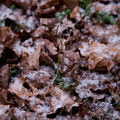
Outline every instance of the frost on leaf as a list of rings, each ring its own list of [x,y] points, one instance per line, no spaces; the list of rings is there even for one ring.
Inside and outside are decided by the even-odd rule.
[[[10,111],[10,105],[2,105],[1,103],[0,108],[0,119],[2,120],[6,120],[4,119],[10,118],[11,119],[12,118],[10,114],[12,114],[8,111]]]
[[[109,72],[113,66],[114,68],[115,63],[120,63],[120,50],[117,48],[111,45],[107,45],[97,42],[91,42],[88,46],[88,43],[84,43],[84,44],[79,46],[79,48],[81,55],[88,58],[87,62],[89,70],[90,69],[93,69],[106,70],[106,68]]]
[[[39,43],[38,48],[34,49],[33,53],[29,55],[25,52],[22,54],[22,57],[20,65],[21,67],[21,71],[24,75],[25,72],[25,74],[29,72],[27,71],[35,70],[39,70],[40,66],[39,68],[40,64],[40,60],[38,59],[40,59],[41,51],[41,43],[40,45]]]
[[[120,2],[117,0],[98,0],[100,1],[92,0],[0,0],[0,11],[0,120],[55,120],[59,119],[64,120],[117,120],[120,118],[120,43]]]
[[[14,116],[16,116],[16,118],[21,120],[26,119],[33,120],[34,119],[39,120],[43,120],[46,118],[36,113],[28,111],[26,111],[16,107],[14,110],[13,108]]]
[[[74,52],[66,51],[65,50],[64,55],[61,56],[61,72],[64,73],[67,71],[67,72],[71,70],[71,69],[79,60],[80,59],[79,54],[78,52]]]
[[[52,108],[54,113],[58,108],[62,108],[62,107],[67,109],[67,110],[69,113],[73,106],[74,107],[78,107],[79,106],[77,102],[73,101],[68,95],[59,88],[57,87],[53,87],[52,89],[52,93],[53,95],[51,99],[51,110]]]
[[[106,5],[105,4],[98,2],[94,2],[94,4],[93,2],[91,6],[92,6],[91,10],[92,8],[92,12],[99,11],[108,12],[112,12],[110,13],[115,14],[117,11],[117,5],[115,4],[111,4],[113,3]]]
[[[26,83],[24,79],[22,78],[15,78],[13,83],[11,83],[9,88],[8,91],[9,91],[13,94],[15,94],[19,97],[24,100],[31,101],[35,100],[35,102],[41,104],[42,102],[42,101],[36,98],[37,99],[32,99],[36,97],[34,96],[36,96],[40,93],[35,89],[37,88],[35,88],[30,84]],[[24,88],[24,84],[28,84],[29,88],[28,90],[25,86]]]

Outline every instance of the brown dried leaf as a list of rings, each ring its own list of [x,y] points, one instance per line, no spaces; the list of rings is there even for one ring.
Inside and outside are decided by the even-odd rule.
[[[4,89],[3,88],[0,92],[0,101],[3,105],[4,104],[8,103],[7,96],[7,91]],[[12,103],[10,100],[9,103]]]
[[[62,0],[65,5],[70,9],[72,10],[75,6],[79,5],[79,0],[68,0],[70,1],[66,0]]]
[[[18,37],[18,35],[17,35],[12,32],[10,27],[1,27],[0,30],[0,34],[1,38],[0,36],[0,41],[4,46],[5,44],[5,47],[11,48],[11,45],[13,45],[17,39]]]
[[[10,88],[7,90],[9,91],[13,94],[17,95],[18,97],[22,99],[29,108],[35,112],[40,114],[44,112],[44,113],[49,111],[49,106],[45,105],[45,103],[42,99],[41,101],[42,95],[43,94],[40,94],[38,90],[34,87],[33,86],[31,83],[25,82],[25,79],[23,78],[15,78],[13,83],[10,84]]]
[[[34,53],[28,58],[29,68],[30,69],[34,69],[39,70],[39,60],[41,52],[41,44],[40,44]]]
[[[50,26],[56,23],[57,21],[57,19],[55,18],[48,18],[50,19],[46,18],[40,18],[40,24],[43,25]]]
[[[6,90],[4,88],[1,92],[0,90],[0,102],[3,104],[18,105],[21,106],[23,105],[23,100],[17,96],[13,94],[12,94]]]
[[[75,52],[65,51],[63,55],[61,57],[61,72],[64,73],[65,71],[65,73],[71,70],[72,67],[79,61],[80,57],[78,52]]]
[[[55,13],[56,10],[55,7],[50,7],[52,8],[43,9],[45,10],[40,10],[38,7],[38,10],[37,8],[35,12],[36,16],[40,17],[44,15],[46,15],[47,17],[47,15]]]
[[[1,57],[2,52],[3,54],[4,48],[5,48],[3,44],[0,44],[0,59]]]
[[[27,53],[23,53],[22,56],[22,58],[20,64],[21,73],[23,74],[28,73],[29,69],[29,66],[28,61],[29,63],[28,58],[28,54]]]
[[[83,69],[79,69],[79,68],[75,70],[72,75],[74,79],[78,84],[78,85],[75,89],[75,90],[79,95],[80,99],[86,98],[88,97],[92,97],[95,101],[101,99],[105,97],[104,93],[107,93],[108,95],[109,91],[109,90],[106,89],[103,84],[101,84],[100,80],[105,80],[103,81],[107,80],[110,81],[114,78],[109,76],[111,75],[107,74],[109,73],[101,74],[100,74],[96,72],[89,72],[88,70],[84,71]]]
[[[59,108],[65,107],[66,108],[68,112],[73,108],[71,107],[78,107],[79,106],[78,103],[77,103],[70,98],[66,93],[57,87],[52,87],[52,93],[53,95],[51,99],[51,108],[53,111],[54,112]]]
[[[27,120],[25,119],[30,120],[34,120],[32,119],[37,120],[51,120],[46,118],[46,117],[40,115],[33,112],[26,111],[16,107],[17,108],[12,108],[14,112],[13,112],[17,119],[20,120]]]
[[[118,8],[116,4],[110,4],[106,5],[102,3],[98,2],[94,2],[94,4],[93,2],[91,6],[92,6],[91,10],[92,8],[92,13],[96,12],[97,11],[110,12],[113,14],[116,14],[117,10],[117,8]]]
[[[63,31],[70,29],[73,31],[74,29],[75,31],[75,26],[71,21],[66,18],[64,18],[61,23],[63,24],[57,23],[59,24],[55,24],[57,25],[52,29],[52,31],[54,34],[54,35],[58,34],[56,35],[62,36],[63,35]],[[69,32],[68,34],[70,34]]]
[[[90,44],[86,43],[82,43],[82,46],[79,46],[79,49],[82,56],[87,57],[88,57],[88,68],[91,69],[99,68],[101,70],[105,69],[106,70],[105,68],[107,68],[107,69],[109,72],[111,68],[114,67],[115,63],[116,61],[116,63],[120,63],[120,50],[117,48],[111,45],[108,45],[102,44],[98,42],[91,42]]]
[[[57,52],[57,48],[55,47],[54,43],[51,42],[47,40],[45,42],[45,48],[49,51],[49,55],[52,56],[54,56],[58,54]]]
[[[84,29],[84,33],[91,34],[94,39],[97,39],[103,43],[106,43],[104,44],[109,43],[109,37],[113,35],[116,35],[119,31],[119,29],[117,25],[109,25],[106,27],[105,27],[98,25],[94,25],[92,26],[86,25]]]
[[[1,81],[3,85],[5,88],[6,90],[8,88],[9,84],[9,65],[7,64],[3,66],[0,70]]]
[[[44,8],[50,8],[58,4],[59,2],[59,0],[49,0],[45,1],[43,5],[40,7],[42,8],[46,7]]]
[[[31,35],[33,38],[34,39],[35,39],[39,38],[43,36],[46,30],[47,32],[48,28],[44,26],[40,26],[35,30],[33,31]]]
[[[16,2],[14,3],[20,6],[24,9],[27,10],[28,8],[31,4],[31,0],[21,0],[23,1],[19,0],[14,0],[16,1],[12,0],[14,2]]]
[[[10,120],[12,119],[10,118],[9,117],[10,105],[0,105],[0,120],[7,120],[5,119]]]
[[[28,72],[28,73],[24,75],[24,78],[28,81],[35,87],[38,89],[42,89],[49,86],[51,83],[52,79],[49,79],[53,76],[50,74],[54,72],[52,68],[51,67],[42,65],[41,67],[40,65],[40,70],[38,71],[33,71],[33,70]]]
[[[70,18],[77,20],[76,21],[76,22],[80,22],[82,18],[79,11],[79,6],[76,6],[70,14]]]
[[[48,53],[42,52],[41,51],[40,61],[45,63],[47,65],[52,66],[50,67],[54,68],[54,64],[52,59],[49,57]]]
[[[21,58],[20,66],[22,74],[26,74],[31,71],[34,70],[39,70],[40,63],[39,60],[41,53],[41,44],[39,44],[37,49],[32,53],[34,54],[28,55],[28,54],[24,52],[22,55],[22,60]]]
[[[20,77],[22,78],[15,78],[13,83],[11,83],[9,88],[8,91],[9,91],[13,94],[17,95],[18,97],[24,100],[26,100],[30,102],[34,102],[40,104],[42,104],[44,102],[42,101],[36,97],[39,93],[36,88],[33,87],[30,83],[26,83],[25,81],[24,78]],[[23,86],[26,84],[30,87],[29,88],[28,90],[26,87]],[[33,91],[30,91],[31,90]]]

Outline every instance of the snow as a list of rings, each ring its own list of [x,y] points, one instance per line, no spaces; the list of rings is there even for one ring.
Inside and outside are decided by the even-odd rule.
[[[27,46],[27,47],[22,45],[25,43],[21,44],[20,39],[19,41],[15,41],[17,42],[12,46],[14,51],[17,52],[15,53],[19,55],[20,56],[23,52],[24,54],[24,52],[29,54],[30,55],[34,53],[35,49],[35,47],[33,46]],[[28,39],[29,42],[31,39]],[[24,41],[27,42],[27,41],[28,40]]]
[[[13,17],[12,13],[13,13],[11,9],[6,7],[5,5],[1,4],[0,7],[0,20],[2,20],[8,17],[12,17],[11,16]],[[3,11],[4,11],[4,12],[3,13]]]
[[[36,99],[33,95],[30,99],[31,102],[29,103],[31,107],[35,108],[38,113],[45,112],[49,112],[50,111],[50,107],[47,105],[45,105],[45,103],[42,105],[37,104],[36,105],[37,101]],[[39,101],[38,100],[38,102],[39,102]]]
[[[17,9],[14,11],[6,6],[2,4],[0,6],[0,20],[4,20],[5,18],[9,18],[13,20],[17,20],[17,22],[26,26],[27,26],[28,31],[31,31],[29,30],[34,29],[35,25],[34,20],[32,16],[26,18],[26,16],[21,14],[22,12],[22,10],[21,9]],[[28,2],[29,2],[29,0],[25,1]]]
[[[109,12],[115,10],[115,7],[116,9],[117,5],[112,3],[106,5],[102,3],[98,2],[94,2],[92,5],[92,9],[91,7],[92,13],[96,11],[97,10],[105,12]]]
[[[25,2],[29,4],[30,4],[30,1],[32,0],[21,0],[19,1],[24,3]]]
[[[43,106],[37,105],[38,108],[36,109],[38,113],[43,112],[50,112],[50,108],[47,106]]]
[[[119,120],[120,116],[120,112],[118,111],[114,111],[113,113],[113,117],[116,118],[118,118]]]
[[[40,44],[44,46],[45,45],[45,41],[42,39],[38,39],[35,41],[35,45],[38,46]]]
[[[120,35],[115,35],[117,34],[110,36],[108,40],[108,43],[112,45],[116,45],[120,44]]]
[[[35,71],[31,73],[29,73],[24,75],[24,78],[28,78],[33,80],[34,79],[37,77],[38,73],[39,72]]]
[[[63,107],[60,101],[57,100],[56,97],[52,97],[51,99],[53,107],[54,107],[54,111],[55,111],[59,108]]]
[[[70,77],[62,77],[63,81],[65,81],[64,87],[67,88],[69,84],[72,84],[72,79],[71,81]]]
[[[16,78],[13,78],[14,83],[12,83],[10,84],[10,88],[11,88],[13,92],[20,91],[22,90],[23,86],[19,78],[15,77]]]
[[[70,62],[68,58],[64,58],[64,63],[67,65],[69,65],[69,61]]]
[[[80,13],[77,13],[76,17],[77,21],[80,21],[81,19]]]
[[[83,42],[79,49],[80,49],[81,54],[84,56],[89,56],[91,52],[92,53],[96,53],[96,56],[97,54],[99,58],[101,61],[104,57],[105,58],[109,59],[114,60],[117,54],[118,54],[117,51],[116,51],[113,49],[111,49],[111,46],[108,46],[104,44],[98,43],[98,42],[94,44],[89,44],[91,45],[87,44],[89,43]],[[92,65],[92,60],[91,63]]]
[[[104,74],[106,75],[102,74],[98,74],[94,72],[90,73],[87,71],[88,72],[85,71],[81,73],[82,75],[83,76],[78,76],[77,80],[80,82],[78,86],[76,87],[76,91],[79,95],[80,98],[89,97],[93,94],[92,93],[89,89],[88,87],[91,86],[97,86],[98,89],[103,86],[99,86],[100,84],[100,80],[105,80],[109,79],[109,74]]]
[[[26,26],[30,29],[34,29],[35,24],[34,21],[33,17],[29,16],[31,17],[28,17],[24,24],[26,24]]]
[[[15,108],[15,115],[16,117],[20,117],[20,119],[23,115],[24,113],[25,115],[25,111],[23,110],[21,110],[17,108]]]
[[[5,45],[0,44],[0,54],[3,52],[4,46]]]
[[[85,114],[84,119],[85,120],[90,120],[87,114],[86,116]]]
[[[36,110],[38,113],[45,112],[50,112],[50,107],[46,105],[36,105]],[[30,102],[30,104],[33,108],[35,104],[34,102]]]
[[[46,2],[46,0],[42,0],[40,3],[40,6],[44,5]]]
[[[54,111],[55,111],[59,108],[61,108],[65,106],[65,99],[69,96],[62,94],[61,95],[59,100],[55,97],[53,95],[52,100],[52,104],[54,107]]]
[[[82,45],[82,49],[80,51],[81,54],[84,55],[82,54],[89,55],[89,53],[87,51],[89,47],[88,43],[84,42],[83,41],[81,47]]]
[[[30,72],[27,74],[23,75],[25,79],[26,78],[30,79],[30,81],[33,80],[37,79],[39,77],[37,76],[44,77],[50,76],[50,73],[47,71],[43,69],[38,70],[40,71],[34,71]],[[28,81],[29,81],[29,80],[28,79]]]
[[[68,68],[69,67],[64,65],[63,68],[63,72],[65,72]]]
[[[89,43],[90,43],[95,40],[91,37],[88,37]]]
[[[105,12],[110,12],[112,9],[113,8],[117,5],[113,4],[109,4],[105,7],[103,7],[105,8],[101,10]]]
[[[108,30],[100,29],[96,30],[98,31],[98,36],[101,37],[104,35],[109,35],[110,31]]]
[[[92,51],[90,52],[94,52],[98,54],[101,59],[104,58],[112,59],[113,60],[117,54],[117,52],[115,51],[108,51],[110,50],[109,47],[110,46],[104,46],[106,45],[102,46],[99,42],[97,45],[98,46],[93,47]]]
[[[37,113],[31,112],[26,111],[19,108],[15,108],[14,111],[14,115],[21,120],[25,119],[30,120],[38,120],[38,116],[39,116]],[[40,119],[43,120],[45,119]]]
[[[11,107],[8,105],[0,105],[0,115],[2,115],[6,113],[6,111]]]

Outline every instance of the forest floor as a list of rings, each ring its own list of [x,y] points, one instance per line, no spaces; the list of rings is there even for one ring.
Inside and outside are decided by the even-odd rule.
[[[119,0],[6,0],[2,2],[0,0],[0,120],[73,120],[120,120],[120,4]]]

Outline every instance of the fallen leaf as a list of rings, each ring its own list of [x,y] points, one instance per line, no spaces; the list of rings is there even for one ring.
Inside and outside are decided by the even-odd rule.
[[[11,93],[16,95],[20,98],[24,100],[31,101],[32,103],[32,101],[36,103],[41,104],[44,102],[39,99],[35,97],[40,93],[36,90],[37,89],[33,87],[30,83],[26,83],[24,79],[25,78],[15,78],[13,83],[10,84],[8,91],[12,92]],[[29,89],[25,88],[24,85],[24,84],[28,84],[29,85]],[[30,89],[33,91],[28,90]]]
[[[53,97],[52,95],[51,102],[52,107],[51,110],[52,108],[54,113],[57,109],[64,107],[66,108],[69,113],[73,106],[74,107],[78,107],[79,106],[77,102],[73,101],[67,94],[57,87],[52,87]]]
[[[70,14],[70,18],[77,20],[76,21],[76,22],[80,22],[82,18],[79,11],[79,6],[76,6]]]
[[[11,45],[13,45],[17,39],[18,37],[18,35],[17,35],[12,32],[10,27],[1,27],[0,30],[0,36],[1,36],[0,40],[2,44],[6,47],[11,48]]]
[[[52,59],[49,57],[48,53],[42,52],[41,51],[40,61],[45,63],[47,65],[52,66],[50,67],[54,68],[54,64]]]
[[[79,49],[82,56],[87,57],[88,57],[88,61],[87,59],[88,64],[88,68],[91,69],[99,68],[101,71],[105,66],[109,72],[111,69],[115,64],[116,63],[120,63],[120,50],[117,48],[111,45],[107,45],[97,42],[91,42],[90,44],[86,43],[82,44],[82,46],[79,46]]]
[[[41,44],[40,44],[34,53],[28,58],[29,68],[30,69],[34,69],[39,70],[39,63],[40,65],[39,60],[41,52]]]
[[[8,88],[9,84],[9,65],[7,64],[3,66],[0,70],[1,81],[3,85],[5,88],[6,90]]]

